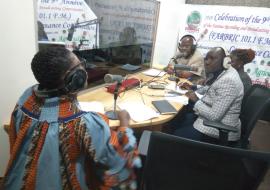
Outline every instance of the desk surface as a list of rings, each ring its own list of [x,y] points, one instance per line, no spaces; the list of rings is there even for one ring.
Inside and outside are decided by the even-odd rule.
[[[149,106],[155,109],[151,102],[154,100],[160,100],[164,99],[165,90],[150,89],[146,86],[143,86],[140,90],[135,88],[121,93],[117,99],[117,103],[119,103],[127,100],[132,101],[144,101],[145,105]],[[102,102],[105,107],[105,111],[112,110],[114,101],[113,98],[113,94],[108,93],[105,85],[101,85],[101,86],[86,90],[81,93],[78,97],[78,101],[97,101]],[[176,115],[174,114],[170,115],[160,115],[159,117],[151,119],[146,121],[140,122],[134,122],[132,119],[130,122],[130,127],[135,128],[139,127],[143,127],[155,125],[159,125],[167,122],[173,118]],[[150,80],[154,78],[145,75],[141,73],[137,73],[129,76],[129,78],[133,77],[141,79],[145,82]],[[110,120],[109,125],[113,127],[119,126],[119,120]],[[182,109],[183,105],[179,103],[170,103],[179,111]],[[167,80],[168,76],[166,75],[158,80],[163,80],[167,82],[171,82],[175,83],[175,82]]]

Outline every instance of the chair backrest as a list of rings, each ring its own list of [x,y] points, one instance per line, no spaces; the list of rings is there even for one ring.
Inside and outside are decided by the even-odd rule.
[[[255,126],[258,119],[260,119],[264,112],[265,111],[270,107],[270,90],[266,87],[259,85],[255,84],[249,90],[245,96],[243,100],[240,117],[242,126],[242,130],[241,131],[242,133],[240,143],[243,148],[247,146],[249,137],[251,133],[251,132]]]
[[[150,139],[143,176],[143,186],[144,190],[180,190],[178,189],[190,190],[255,190],[264,177],[270,162],[270,153],[253,152],[249,150],[238,149],[205,143],[195,141],[174,136],[158,132],[151,132]]]

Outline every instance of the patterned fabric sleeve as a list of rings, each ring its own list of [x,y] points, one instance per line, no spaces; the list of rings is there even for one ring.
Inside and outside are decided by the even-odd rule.
[[[235,84],[233,80],[227,80],[225,84],[224,82],[222,86],[221,84],[216,90],[216,96],[213,96],[213,106],[206,105],[203,101],[203,97],[201,100],[197,101],[194,107],[195,112],[199,113],[199,115],[212,121],[218,121],[223,117],[225,113],[231,105],[235,98],[238,93],[239,90],[235,88]]]
[[[207,91],[209,88],[209,86],[207,85],[205,86],[197,85],[197,90],[195,91],[202,95],[204,95]],[[198,88],[198,86],[199,86],[199,87]]]
[[[105,121],[100,115],[91,113],[85,117],[86,132],[91,140],[91,143],[85,140],[85,146],[88,150],[94,159],[95,163],[99,163],[105,165],[106,169],[102,171],[102,175],[103,185],[109,188],[114,186],[118,186],[121,188],[137,189],[136,184],[133,168],[137,167],[141,167],[141,161],[139,157],[136,144],[136,140],[131,129],[124,127],[120,127],[115,130],[110,129]]]
[[[16,105],[11,115],[11,117],[9,127],[8,136],[9,134],[10,148],[10,154],[11,152],[15,142],[17,133],[16,134],[15,119],[18,105]]]

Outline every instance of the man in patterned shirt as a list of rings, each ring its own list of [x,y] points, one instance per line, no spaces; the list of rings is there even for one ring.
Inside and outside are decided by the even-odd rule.
[[[219,136],[218,130],[207,126],[203,125],[203,120],[206,119],[212,121],[219,121],[224,124],[234,127],[239,131],[229,133],[229,141],[236,141],[240,139],[241,125],[239,117],[243,95],[244,93],[243,85],[237,71],[232,67],[226,70],[223,66],[223,61],[226,56],[225,51],[221,48],[212,48],[207,54],[205,60],[205,68],[208,79],[207,79],[203,97],[199,99],[194,91],[190,90],[186,95],[189,97],[190,101],[194,103],[194,112],[188,112],[180,119],[182,119],[175,128],[174,134],[180,136],[197,140],[216,143]]]
[[[133,168],[141,165],[136,148],[136,141],[131,129],[127,128],[129,124],[129,114],[125,111],[119,112],[120,127],[116,130],[111,130],[108,125],[106,119],[103,115],[92,112],[85,112],[79,109],[76,97],[77,92],[83,88],[87,80],[87,75],[79,60],[75,54],[64,48],[56,47],[52,47],[38,52],[34,57],[31,64],[33,73],[39,84],[31,87],[26,90],[20,98],[12,114],[11,119],[9,132],[10,146],[10,158],[4,178],[3,189],[9,190],[22,189],[32,190],[36,189],[41,190],[81,189],[100,190],[119,188],[130,189],[136,189],[136,183]]]

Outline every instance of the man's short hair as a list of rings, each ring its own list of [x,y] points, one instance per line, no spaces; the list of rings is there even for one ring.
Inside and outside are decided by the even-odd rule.
[[[65,73],[69,68],[71,64],[71,60],[70,58],[71,52],[65,48],[61,47],[53,47],[51,48],[47,48],[38,52],[34,57],[32,60],[31,64],[31,68],[34,75],[36,79],[40,84],[40,88],[49,89],[54,89],[58,88],[61,83],[62,85],[63,76]]]

